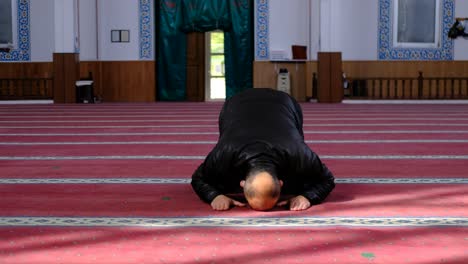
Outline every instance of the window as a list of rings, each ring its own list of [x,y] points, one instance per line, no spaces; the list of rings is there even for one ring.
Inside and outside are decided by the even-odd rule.
[[[455,0],[379,0],[379,20],[378,27],[379,31],[378,46],[378,60],[428,60],[432,61],[453,60],[454,54],[454,42],[447,36],[453,24],[455,11]]]
[[[17,16],[15,15],[16,9],[15,4],[16,0],[0,0],[0,48],[12,48],[15,46],[16,42],[15,38],[16,36],[17,21],[16,20]]]
[[[393,28],[393,42],[394,47],[413,48],[436,48],[440,46],[440,33],[441,23],[440,0],[394,0],[394,15],[393,19],[394,23]]]

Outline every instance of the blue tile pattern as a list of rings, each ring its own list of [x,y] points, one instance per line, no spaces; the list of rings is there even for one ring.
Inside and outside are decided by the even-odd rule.
[[[255,15],[256,21],[256,37],[255,35],[256,41],[256,60],[268,60],[269,58],[269,11],[268,0],[257,0],[256,5]]]
[[[139,32],[140,52],[139,56],[142,60],[146,59],[153,60],[153,37],[152,18],[152,14],[151,10],[152,0],[139,0]]]
[[[18,21],[17,34],[18,38],[17,43],[17,47],[9,52],[0,52],[0,61],[8,62],[21,61],[30,61],[30,14],[30,0],[18,0],[17,5],[17,13]]]

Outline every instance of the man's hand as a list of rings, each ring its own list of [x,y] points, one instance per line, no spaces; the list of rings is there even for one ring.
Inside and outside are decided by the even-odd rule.
[[[245,204],[230,198],[224,195],[219,195],[215,197],[215,198],[211,203],[212,208],[215,210],[229,210],[231,206],[238,206],[242,207],[246,205]]]
[[[305,197],[301,195],[299,195],[284,201],[279,202],[277,205],[280,206],[285,206],[289,204],[289,209],[292,211],[297,211],[304,210],[308,209],[311,205],[308,199]]]

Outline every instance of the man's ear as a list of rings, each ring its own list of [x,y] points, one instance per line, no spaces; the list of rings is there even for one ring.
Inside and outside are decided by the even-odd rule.
[[[279,180],[280,185],[282,188],[283,184],[283,181],[281,180]]]
[[[243,188],[244,188],[245,182],[245,180],[241,180],[240,182],[240,186]]]

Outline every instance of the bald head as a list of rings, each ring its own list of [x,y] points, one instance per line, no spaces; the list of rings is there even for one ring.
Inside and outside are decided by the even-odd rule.
[[[276,204],[280,195],[281,183],[277,178],[273,176],[269,173],[265,171],[259,171],[250,173],[246,179],[245,183],[243,184],[244,190],[244,194],[250,206],[255,210],[259,210],[264,211],[273,208]]]

